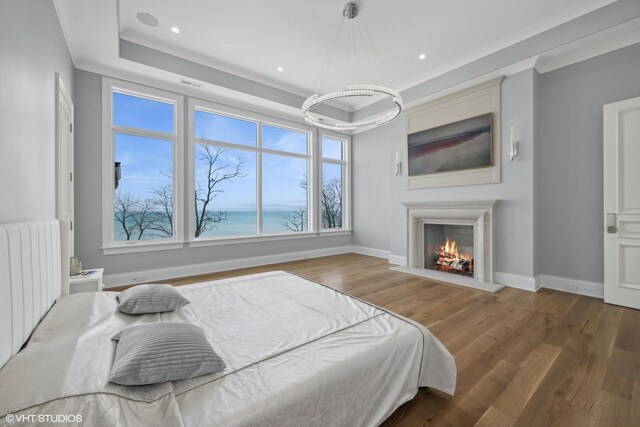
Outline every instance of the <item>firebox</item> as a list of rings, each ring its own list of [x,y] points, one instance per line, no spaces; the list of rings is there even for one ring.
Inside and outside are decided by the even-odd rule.
[[[426,269],[434,270],[471,277],[474,277],[474,231],[472,225],[442,224],[436,224],[424,223],[424,242],[425,246],[424,255],[424,265]]]

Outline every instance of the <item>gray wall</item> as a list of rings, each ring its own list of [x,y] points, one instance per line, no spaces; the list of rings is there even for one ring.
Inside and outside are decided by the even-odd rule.
[[[0,223],[29,220],[55,219],[55,72],[60,73],[65,87],[72,95],[74,69],[52,2],[39,0],[0,0]]]
[[[76,254],[87,268],[105,267],[105,274],[113,274],[242,258],[327,248],[347,245],[351,244],[351,235],[228,245],[116,255],[103,255],[100,249],[102,242],[101,175],[102,165],[101,155],[102,151],[102,76],[77,69],[75,78],[76,108],[75,162],[76,184],[75,192],[76,202]]]
[[[389,237],[388,233],[390,218],[390,206],[389,202],[393,163],[396,157],[390,159],[389,142],[393,135],[393,129],[390,124],[370,132],[376,136],[371,138],[355,135],[352,139],[352,179],[353,195],[352,199],[353,211],[352,216],[354,233],[353,238],[354,245],[389,251]]]
[[[533,152],[534,84],[538,74],[532,69],[507,77],[502,84],[502,135],[508,135],[509,126],[516,126],[520,142],[520,155],[515,162],[509,162],[506,138],[501,146],[502,182],[496,184],[430,189],[406,190],[406,172],[401,176],[394,176],[395,151],[402,151],[406,142],[404,118],[400,118],[388,125],[354,137],[354,198],[355,202],[354,240],[355,244],[366,246],[370,243],[376,248],[390,251],[392,255],[407,256],[407,228],[404,202],[500,199],[496,217],[497,271],[531,277],[534,273],[533,226]],[[391,180],[389,186],[384,184],[381,177]]]
[[[538,267],[539,273],[603,283],[603,222],[602,105],[609,103],[640,96],[640,44],[625,48],[544,74],[540,76],[537,132],[539,145],[536,179],[537,198],[536,211],[536,227]]]
[[[406,219],[402,202],[489,199],[501,199],[496,216],[497,271],[531,277],[541,274],[603,283],[603,254],[602,105],[640,96],[640,43],[540,75],[534,70],[528,70],[509,77],[502,83],[502,183],[496,184],[423,190],[405,190],[405,176],[397,177],[392,173],[396,150],[400,151],[405,143],[404,120],[397,120],[389,125],[354,137],[354,176],[355,199],[354,243],[390,251],[392,255],[406,256]],[[507,134],[510,126],[516,126],[520,147],[520,155],[514,163],[508,160]],[[382,181],[383,177],[390,180],[389,190]]]

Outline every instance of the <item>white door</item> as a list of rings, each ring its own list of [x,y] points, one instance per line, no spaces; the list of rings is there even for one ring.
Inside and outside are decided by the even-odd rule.
[[[640,97],[604,106],[604,145],[603,149],[604,167],[604,256],[605,302],[640,309]]]
[[[71,230],[70,233],[70,255],[74,256],[74,192],[73,175],[74,149],[73,126],[73,103],[68,93],[65,89],[59,76],[56,73],[56,193],[56,215],[57,219],[69,221]]]

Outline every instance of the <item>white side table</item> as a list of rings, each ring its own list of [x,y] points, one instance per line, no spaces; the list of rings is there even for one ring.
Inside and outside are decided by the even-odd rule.
[[[71,276],[69,282],[69,294],[84,292],[99,291],[103,291],[103,267],[98,269],[88,270],[83,270],[80,275]]]

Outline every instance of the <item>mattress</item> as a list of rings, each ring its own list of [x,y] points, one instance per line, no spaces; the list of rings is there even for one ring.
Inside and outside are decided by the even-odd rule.
[[[431,387],[453,395],[457,372],[452,356],[427,329],[407,319],[324,286],[285,272],[270,272],[184,286],[178,288],[192,303],[174,312],[133,316],[117,312],[115,292],[83,293],[60,298],[35,331],[27,346],[0,370],[0,423],[7,423],[5,415],[12,414],[37,424],[37,417],[45,415],[73,415],[92,425],[281,426],[376,426],[388,417],[398,406],[412,398],[420,387]],[[158,322],[189,322],[201,327],[215,350],[226,363],[226,370],[192,379],[138,387],[121,386],[106,382],[116,345],[110,338],[117,332],[131,325]]]

